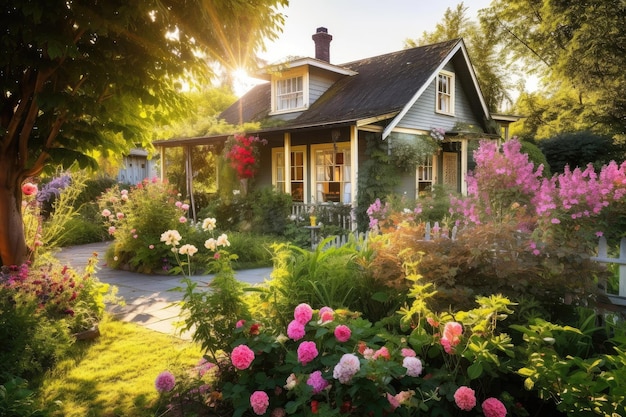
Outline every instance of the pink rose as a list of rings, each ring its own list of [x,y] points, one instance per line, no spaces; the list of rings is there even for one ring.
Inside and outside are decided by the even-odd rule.
[[[288,337],[295,341],[299,340],[304,337],[306,333],[304,324],[303,324],[296,320],[294,320],[288,324],[287,333]]]
[[[243,370],[248,368],[255,358],[254,352],[246,345],[239,345],[232,350],[231,357],[231,361],[234,366],[238,369]]]
[[[471,388],[464,386],[460,386],[456,391],[454,395],[454,399],[456,404],[461,410],[466,411],[471,411],[475,407],[476,403],[475,391]]]
[[[162,371],[157,377],[155,381],[155,387],[159,393],[169,392],[174,388],[175,384],[175,378],[173,374],[168,371]]]
[[[250,403],[256,415],[264,415],[269,405],[269,396],[263,391],[255,391],[250,397]]]
[[[404,348],[402,349],[401,350],[401,355],[404,357],[414,357],[416,356],[416,352],[413,350],[409,348]]]
[[[348,342],[351,336],[351,331],[349,327],[345,325],[340,325],[336,327],[334,331],[334,335],[338,341],[343,343]]]
[[[507,413],[506,408],[502,402],[495,398],[492,397],[485,400],[482,404],[482,409],[485,417],[505,417]]]
[[[307,384],[313,388],[313,394],[317,394],[324,390],[329,384],[322,376],[322,372],[318,370],[310,374],[307,380]]]
[[[310,362],[318,356],[318,351],[315,342],[309,341],[305,341],[300,344],[297,350],[298,357],[298,361],[305,365]]]
[[[319,311],[319,316],[321,323],[325,323],[333,320],[334,316],[334,311],[329,307],[322,307]]]
[[[294,310],[294,319],[299,322],[305,325],[312,319],[313,310],[309,305],[305,303],[300,303]]]
[[[22,185],[22,190],[23,194],[28,196],[36,194],[38,190],[37,185],[29,182]]]

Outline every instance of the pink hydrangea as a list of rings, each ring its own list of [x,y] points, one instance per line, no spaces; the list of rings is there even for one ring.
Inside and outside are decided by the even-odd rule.
[[[333,377],[341,382],[341,383],[346,384],[350,382],[352,378],[360,369],[360,364],[359,360],[357,356],[353,354],[344,354],[341,358],[339,362],[335,367],[333,371]]]
[[[335,328],[334,333],[335,338],[340,342],[344,343],[348,341],[350,341],[349,340],[351,336],[351,331],[349,327],[345,325],[340,325]]]
[[[454,394],[454,399],[456,404],[461,410],[465,411],[469,411],[473,409],[476,405],[476,399],[474,390],[466,386],[462,386],[458,388]]]
[[[403,359],[403,367],[406,368],[406,375],[413,377],[418,377],[422,373],[423,367],[420,358],[408,356]]]
[[[300,344],[297,350],[298,361],[305,365],[310,362],[318,356],[318,351],[315,342],[309,341],[305,341]]]
[[[234,366],[238,369],[243,370],[248,368],[255,358],[254,352],[247,346],[242,344],[234,348],[231,354],[231,361]]]
[[[485,400],[482,404],[482,409],[485,417],[505,417],[507,413],[506,408],[502,402],[495,398],[492,397]]]
[[[292,320],[289,324],[287,328],[287,334],[289,338],[295,341],[299,340],[304,337],[306,333],[304,324],[303,324],[296,320]]]
[[[263,391],[256,391],[250,395],[250,403],[256,415],[264,415],[269,405],[269,398],[268,394]]]
[[[313,388],[313,394],[317,394],[324,390],[329,384],[322,376],[322,372],[318,370],[310,374],[307,380],[307,384]]]
[[[173,374],[168,371],[164,371],[159,374],[155,380],[155,386],[156,390],[160,393],[169,392],[174,388],[175,384],[175,378]]]
[[[313,311],[309,305],[305,303],[300,303],[294,310],[294,319],[300,323],[305,325],[312,319]]]

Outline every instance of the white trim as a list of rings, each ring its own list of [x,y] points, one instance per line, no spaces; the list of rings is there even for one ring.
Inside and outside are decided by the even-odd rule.
[[[354,208],[356,205],[356,196],[358,192],[358,181],[356,181],[358,174],[358,165],[359,161],[358,154],[358,128],[355,126],[350,126],[350,135],[351,169],[351,199],[350,203]],[[355,219],[353,219],[353,224],[356,224]],[[349,202],[344,202],[345,205]]]
[[[350,69],[343,67],[331,64],[325,61],[312,58],[302,58],[287,62],[266,67],[256,74],[256,77],[260,79],[267,80],[273,79],[275,75],[283,72],[310,66],[341,75],[350,76],[357,75],[358,73]]]
[[[435,90],[435,113],[448,116],[455,116],[455,104],[456,78],[455,73],[447,70],[443,70],[438,72],[435,84],[434,82]],[[448,111],[440,110],[440,102],[439,97],[440,93],[439,86],[439,77],[441,76],[448,77],[449,81],[449,93],[447,93],[449,96],[449,107]]]
[[[272,76],[271,85],[271,107],[269,115],[285,114],[304,111],[308,108],[309,102],[309,73],[303,69],[298,68],[293,70],[284,72],[276,76]],[[277,82],[280,81],[292,79],[298,77],[302,77],[303,91],[302,89],[303,98],[302,96],[303,103],[301,107],[277,110]]]

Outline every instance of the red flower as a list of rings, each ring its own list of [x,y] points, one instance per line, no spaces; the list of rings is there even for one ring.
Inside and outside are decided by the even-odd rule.
[[[311,402],[311,410],[313,414],[317,414],[318,413],[318,409],[319,405],[318,401],[314,400],[312,401]]]
[[[250,334],[253,335],[258,335],[259,333],[259,326],[261,326],[257,323],[255,323],[250,326]]]

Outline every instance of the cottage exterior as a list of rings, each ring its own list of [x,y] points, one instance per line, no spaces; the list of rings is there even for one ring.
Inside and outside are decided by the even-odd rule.
[[[465,178],[472,164],[471,151],[481,137],[500,138],[501,127],[489,112],[482,95],[464,43],[461,39],[413,48],[338,65],[330,64],[330,42],[332,38],[323,27],[314,34],[316,57],[299,59],[266,69],[258,76],[268,82],[256,86],[219,116],[228,123],[238,125],[247,122],[260,122],[262,128],[255,132],[246,132],[267,140],[269,144],[262,149],[260,170],[255,180],[256,186],[270,186],[290,194],[295,202],[355,204],[358,191],[359,166],[365,161],[365,141],[374,138],[387,144],[390,155],[403,144],[438,143],[437,149],[423,159],[414,171],[402,175],[398,191],[414,199],[435,184],[444,184],[461,193],[467,192]],[[193,153],[193,146],[223,142],[226,136],[155,141],[157,147],[185,146]],[[505,123],[511,122],[505,118],[498,118]]]

